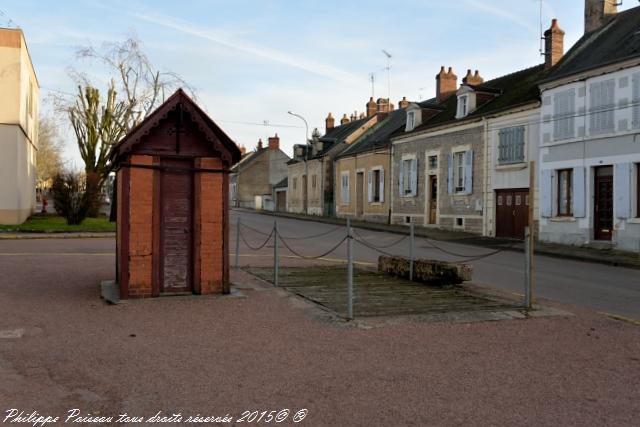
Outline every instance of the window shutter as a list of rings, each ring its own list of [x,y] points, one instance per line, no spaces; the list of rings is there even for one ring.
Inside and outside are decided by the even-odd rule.
[[[448,157],[448,194],[452,195],[453,193],[454,195],[454,180],[453,167],[454,169],[453,160],[453,154],[449,152]]]
[[[572,174],[572,186],[573,216],[576,218],[582,218],[586,216],[585,201],[585,167],[574,167]]]
[[[384,169],[380,169],[379,176],[380,177],[379,192],[380,201],[381,203],[384,202],[384,193],[385,189],[384,174]]]
[[[473,192],[473,150],[469,150],[464,154],[465,164],[465,174],[464,178],[465,188],[465,194],[472,194]]]
[[[342,178],[342,200],[344,204],[349,204],[350,199],[349,194],[349,175],[343,175]]]
[[[540,196],[540,215],[547,218],[551,217],[553,212],[553,208],[552,195],[553,189],[552,170],[547,169],[541,171],[541,177],[539,186]]]
[[[399,196],[402,197],[404,196],[404,160],[401,160],[400,163],[398,180],[399,186]]]
[[[411,195],[416,197],[417,193],[417,187],[418,181],[417,168],[418,160],[416,157],[411,163]]]
[[[622,163],[615,165],[614,171],[614,204],[616,217],[622,219],[630,218],[631,182],[632,163]]]
[[[368,171],[368,201],[370,204],[373,200],[373,188],[372,177],[373,173],[370,169],[370,171]]]
[[[632,119],[633,127],[640,130],[640,72],[633,75],[632,85],[633,83],[633,92],[632,101],[634,105],[633,108],[633,117]]]

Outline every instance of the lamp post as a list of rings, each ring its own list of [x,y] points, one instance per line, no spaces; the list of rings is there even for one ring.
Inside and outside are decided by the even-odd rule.
[[[308,161],[307,163],[309,150],[310,149],[308,127],[308,123],[306,119],[302,116],[291,111],[288,111],[288,114],[296,117],[300,119],[304,122],[306,131],[305,132],[305,140],[306,146],[304,162],[305,162],[305,181],[304,196],[305,214],[308,214]]]

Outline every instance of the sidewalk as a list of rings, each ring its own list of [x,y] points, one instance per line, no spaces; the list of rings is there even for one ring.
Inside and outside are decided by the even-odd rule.
[[[612,249],[601,249],[586,247],[571,246],[537,241],[535,249],[536,254],[575,260],[636,269],[640,269],[640,254]],[[415,226],[415,235],[439,241],[453,242],[495,249],[502,249],[523,252],[524,248],[522,241],[507,239],[502,239],[476,235],[471,233]],[[233,210],[294,219],[327,223],[332,224],[346,224],[346,220],[342,218],[327,217],[281,212],[271,212],[240,208],[233,208]],[[352,225],[357,228],[401,234],[409,234],[409,228],[404,225],[393,225],[352,220]]]

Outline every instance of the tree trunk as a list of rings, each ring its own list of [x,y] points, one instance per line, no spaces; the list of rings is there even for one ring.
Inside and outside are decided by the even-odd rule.
[[[113,187],[112,191],[111,202],[109,220],[111,222],[116,222],[117,220],[117,190],[118,186],[117,175],[113,182]]]

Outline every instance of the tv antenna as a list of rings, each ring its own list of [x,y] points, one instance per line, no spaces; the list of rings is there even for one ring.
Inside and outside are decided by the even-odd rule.
[[[371,85],[371,97],[374,98],[375,96],[375,74],[376,73],[372,72],[370,73],[369,74],[369,78]]]
[[[543,29],[543,0],[539,0],[539,15],[540,37],[540,44],[539,51],[540,55],[544,55],[545,54],[544,49],[544,43],[545,39]]]
[[[388,80],[388,98],[390,102],[390,79],[391,61],[392,55],[388,52],[386,50],[382,49],[383,54],[387,57],[387,64],[386,68]]]
[[[11,18],[2,10],[0,10],[0,26],[6,26],[6,28],[8,28],[17,27]]]

